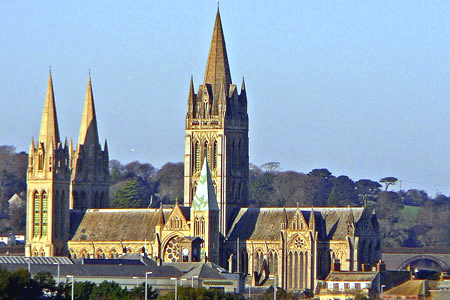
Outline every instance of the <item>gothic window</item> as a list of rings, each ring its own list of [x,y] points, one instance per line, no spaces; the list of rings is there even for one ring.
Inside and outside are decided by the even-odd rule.
[[[35,248],[34,247],[32,256],[36,257],[39,256],[39,253],[37,249]]]
[[[60,220],[61,214],[60,216],[61,211],[60,204],[62,199],[60,199],[59,192],[60,191],[56,191],[55,195],[54,208],[53,214],[54,216],[54,227],[53,225],[55,236],[57,239],[60,235]]]
[[[194,151],[195,154],[194,159],[194,171],[199,171],[200,169],[200,161],[201,159],[200,154],[200,150],[199,143],[198,140],[195,144]]]
[[[42,197],[42,235],[45,236],[47,235],[48,229],[48,196],[46,192],[44,191],[43,190]]]
[[[41,248],[39,254],[39,256],[44,257],[45,256],[45,252],[43,248]]]
[[[205,153],[205,156],[208,163],[210,164],[209,150],[209,146],[208,141],[205,141],[204,149]]]
[[[218,143],[216,140],[214,143],[214,163],[213,167],[214,169],[217,168],[218,156]]]
[[[118,258],[118,254],[116,250],[114,248],[110,250],[109,254],[109,258],[114,259],[114,258]]]
[[[293,283],[293,264],[293,253],[291,252],[289,252],[288,259],[288,265],[287,263],[288,269],[288,287],[291,288],[293,287],[292,283]]]
[[[42,171],[43,170],[44,162],[44,155],[42,151],[43,150],[39,151],[39,157],[38,166],[38,170]]]
[[[105,255],[103,251],[100,249],[98,251],[97,249],[96,258],[99,259],[105,259]]]
[[[179,261],[181,253],[181,248],[178,242],[179,237],[175,237],[170,240],[169,241],[166,245],[164,253],[164,261],[167,262],[175,262]]]
[[[206,224],[204,217],[202,217],[201,220],[201,232],[202,236],[205,236],[205,229],[206,227],[205,222]]]
[[[277,252],[273,250],[274,251],[269,252],[268,260],[269,268],[269,273],[272,274],[277,274],[278,272],[278,257]]]
[[[236,150],[236,162],[235,166],[236,170],[237,173],[241,173],[239,171],[241,151],[241,142],[239,139],[238,144]]]
[[[195,236],[198,236],[200,232],[200,221],[198,217],[195,217],[194,233]]]
[[[39,237],[41,232],[40,230],[41,216],[41,200],[39,192],[35,191],[33,198],[34,200],[34,237]]]
[[[259,272],[263,264],[264,255],[263,254],[261,250],[257,250],[256,252],[255,259],[255,271],[258,272]]]

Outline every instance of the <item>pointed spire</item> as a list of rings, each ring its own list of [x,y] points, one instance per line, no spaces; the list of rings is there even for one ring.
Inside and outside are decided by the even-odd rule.
[[[58,124],[54,96],[52,79],[51,70],[49,74],[47,91],[42,118],[39,140],[38,142],[41,142],[45,144],[46,149],[48,148],[51,142],[53,142],[53,145],[57,145],[60,141]]]
[[[102,150],[106,153],[108,153],[108,147],[107,140],[105,137],[104,149]]]
[[[162,204],[161,202],[160,208],[158,210],[158,221],[157,225],[162,226],[164,226],[165,222],[165,220],[162,208]]]
[[[245,91],[246,90],[245,85],[245,80],[243,76],[241,87],[241,91]]]
[[[92,88],[91,77],[89,72],[89,76],[85,100],[81,123],[79,139],[78,143],[79,145],[88,144],[94,144],[98,145],[99,143],[97,125],[93,95]]]
[[[29,153],[30,154],[34,152],[35,148],[34,138],[32,136],[31,141]]]
[[[311,229],[315,227],[315,218],[314,207],[311,208],[311,213],[309,221],[309,226]]]
[[[193,76],[191,75],[189,92],[188,101],[188,115],[192,117],[193,117],[194,109],[195,96],[193,80]]]
[[[232,83],[230,70],[228,60],[224,36],[222,26],[219,9],[218,8],[215,23],[208,58],[206,69],[205,73],[204,84],[211,84],[213,89],[213,96],[219,92],[220,86],[223,82],[227,88]]]
[[[213,185],[212,178],[209,166],[207,160],[205,158],[200,175],[197,186],[196,192],[193,199],[192,206],[192,210],[202,210],[200,211],[209,210],[219,210],[214,186]]]

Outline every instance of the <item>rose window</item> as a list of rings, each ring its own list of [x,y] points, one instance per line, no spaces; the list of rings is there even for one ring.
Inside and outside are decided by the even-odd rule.
[[[306,241],[303,239],[299,237],[295,239],[294,244],[296,248],[304,248],[306,245]]]
[[[173,238],[175,239],[170,240],[166,246],[166,249],[164,257],[164,261],[167,262],[175,262],[179,261],[180,256],[181,252],[181,248],[177,240],[177,238]]]

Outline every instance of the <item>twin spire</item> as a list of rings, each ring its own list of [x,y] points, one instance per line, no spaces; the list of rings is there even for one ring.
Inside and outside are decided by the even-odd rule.
[[[60,138],[57,117],[54,95],[52,77],[51,73],[50,71],[48,82],[47,93],[42,118],[39,138],[39,142],[43,143],[47,149],[52,143],[55,148],[59,142],[60,144]],[[99,144],[98,132],[97,125],[90,74],[89,75],[88,83],[87,87],[85,101],[80,130],[79,145],[86,144]]]
[[[92,89],[91,78],[90,73],[89,75],[88,83],[87,87],[85,100],[81,123],[79,139],[78,144],[80,145],[88,143],[89,144],[99,144],[99,141],[97,125],[95,110],[93,95]]]
[[[53,86],[51,72],[49,74],[47,92],[44,107],[41,125],[39,139],[38,143],[43,143],[47,146],[53,143],[54,147],[60,142],[59,130],[58,125],[55,103],[54,96]]]

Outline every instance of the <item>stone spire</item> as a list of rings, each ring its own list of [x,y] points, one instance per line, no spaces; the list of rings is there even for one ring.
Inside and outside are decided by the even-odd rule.
[[[218,211],[219,209],[218,205],[215,191],[209,166],[207,161],[205,157],[203,165],[198,182],[197,188],[193,200],[192,205],[192,209],[202,211],[209,210],[213,210]]]
[[[97,124],[95,110],[90,73],[89,75],[88,83],[87,87],[84,107],[83,111],[78,144],[80,145],[87,144],[93,144],[98,145],[99,143]]]
[[[51,72],[49,72],[49,77],[48,82],[47,93],[43,112],[41,125],[39,138],[39,142],[44,143],[45,147],[48,148],[52,141],[54,146],[57,146],[60,141],[59,131],[54,97],[53,86]]]
[[[213,91],[213,96],[219,93],[222,84],[224,84],[227,90],[229,86],[232,83],[230,70],[228,60],[225,42],[222,26],[219,9],[218,8],[210,48],[206,69],[205,73],[204,84],[211,84]]]

